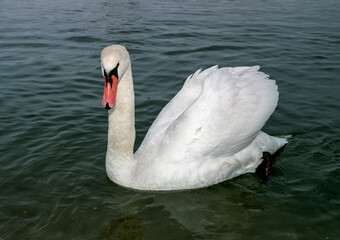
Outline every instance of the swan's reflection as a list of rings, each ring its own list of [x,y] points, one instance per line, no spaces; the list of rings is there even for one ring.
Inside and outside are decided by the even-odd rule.
[[[257,200],[256,196],[260,190],[261,182],[256,176],[250,174],[207,188],[188,191],[155,193],[157,192],[140,192],[126,189],[115,184],[108,180],[106,195],[104,199],[105,203],[112,215],[113,219],[98,239],[159,239],[160,235],[164,239],[190,239],[230,237],[240,237],[243,230],[249,229],[253,215],[263,211],[263,206]]]

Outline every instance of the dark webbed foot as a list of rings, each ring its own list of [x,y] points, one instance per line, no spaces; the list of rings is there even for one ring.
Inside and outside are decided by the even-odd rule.
[[[265,180],[267,180],[272,170],[272,165],[275,159],[284,149],[286,145],[284,145],[284,146],[277,150],[274,154],[270,154],[269,152],[263,152],[263,156],[262,157],[263,161],[261,163],[257,168],[255,173],[261,178]]]
[[[256,170],[256,174],[260,177],[264,179],[267,179],[269,176],[271,172],[272,166],[274,160],[271,154],[267,152],[263,152],[262,161],[260,165],[258,166]]]

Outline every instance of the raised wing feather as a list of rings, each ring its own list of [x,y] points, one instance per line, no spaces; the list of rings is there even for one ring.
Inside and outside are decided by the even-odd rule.
[[[180,161],[191,160],[194,158],[211,155],[211,157],[230,156],[240,151],[250,144],[264,125],[276,107],[278,99],[278,93],[275,81],[269,80],[267,75],[258,71],[260,67],[229,68],[223,68],[211,70],[202,80],[195,83],[201,83],[201,90],[196,97],[180,115],[174,117],[172,121],[158,138],[157,158],[169,161]],[[187,94],[184,86],[181,94]],[[186,99],[183,96],[176,100]],[[197,80],[202,72],[196,76]],[[172,104],[171,107],[180,106]],[[191,84],[188,79],[186,84]]]
[[[143,154],[145,153],[149,155],[156,154],[155,150],[158,150],[157,146],[158,146],[168,128],[183,112],[187,110],[192,103],[197,100],[198,96],[201,94],[203,82],[210,74],[217,70],[218,66],[214,66],[203,71],[200,69],[198,70],[187,78],[182,88],[161,111],[149,129],[141,145],[135,154]]]

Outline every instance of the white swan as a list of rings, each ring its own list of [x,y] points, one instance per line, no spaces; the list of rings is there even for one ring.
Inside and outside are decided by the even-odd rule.
[[[169,190],[190,189],[203,187],[218,183],[246,173],[254,172],[262,161],[263,152],[274,153],[287,143],[286,139],[273,137],[266,134],[261,129],[276,107],[278,99],[278,93],[275,81],[269,80],[267,75],[259,71],[259,66],[251,67],[219,68],[215,66],[203,71],[199,70],[187,78],[182,88],[172,100],[164,107],[150,128],[138,150],[133,155],[133,149],[135,138],[134,105],[134,95],[132,74],[129,54],[123,46],[113,45],[103,49],[101,56],[101,65],[105,83],[102,103],[108,110],[108,143],[106,157],[106,169],[108,177],[117,184],[130,188],[142,190]]]

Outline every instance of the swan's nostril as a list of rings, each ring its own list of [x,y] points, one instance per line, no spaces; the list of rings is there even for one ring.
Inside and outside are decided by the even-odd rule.
[[[109,110],[112,108],[108,105],[110,104],[107,102],[105,107],[108,111]]]

